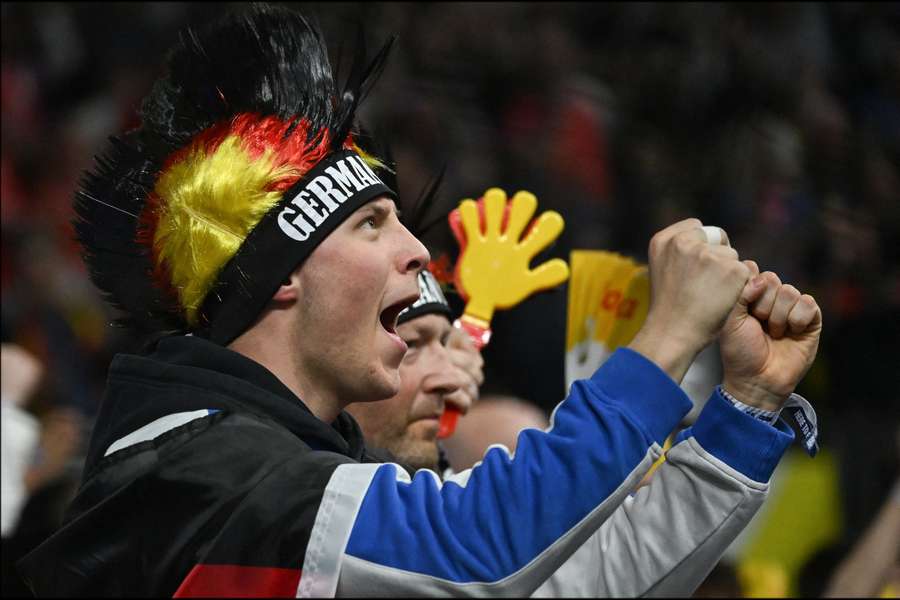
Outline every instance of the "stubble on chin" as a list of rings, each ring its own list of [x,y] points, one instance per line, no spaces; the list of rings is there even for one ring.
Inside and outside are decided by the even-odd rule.
[[[415,451],[409,453],[404,462],[409,466],[415,470],[424,468],[437,471],[438,455],[436,445],[432,445],[431,448],[421,448]]]
[[[438,453],[436,441],[417,438],[405,433],[405,435],[393,435],[388,439],[382,438],[381,443],[376,443],[393,454],[399,460],[408,466],[414,469],[426,468],[436,470],[438,462]]]

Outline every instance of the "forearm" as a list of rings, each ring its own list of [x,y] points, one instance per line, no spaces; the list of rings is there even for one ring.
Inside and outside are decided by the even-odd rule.
[[[635,336],[631,343],[627,347],[653,362],[673,380],[676,384],[680,384],[692,363],[701,349],[692,343],[673,336],[667,336],[664,330],[656,327],[643,327]]]
[[[841,564],[829,583],[824,595],[826,597],[872,597],[879,593],[887,575],[898,559],[898,548],[900,548],[900,500],[897,496],[900,482],[895,485],[892,495],[888,500],[851,553]]]
[[[767,493],[769,476],[792,436],[739,412],[715,395],[698,420],[698,428],[685,430],[652,480],[624,502],[593,538],[538,591],[537,596],[603,596],[625,597],[648,596],[689,596],[709,573],[728,546],[746,525],[761,505]]]

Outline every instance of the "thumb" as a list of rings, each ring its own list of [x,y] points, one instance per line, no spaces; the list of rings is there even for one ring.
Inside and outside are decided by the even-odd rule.
[[[748,311],[749,305],[758,300],[763,294],[766,288],[766,280],[757,274],[749,279],[742,290],[735,308],[745,313]]]
[[[749,306],[754,302],[761,298],[766,288],[766,280],[757,275],[748,280],[741,292],[736,303],[728,315],[724,326],[724,330],[732,332],[738,330],[749,315]]]

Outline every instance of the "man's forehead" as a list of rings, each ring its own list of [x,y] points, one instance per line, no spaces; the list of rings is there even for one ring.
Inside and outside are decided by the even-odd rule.
[[[358,212],[375,207],[383,209],[390,210],[399,215],[400,211],[395,201],[392,197],[386,195],[382,195],[374,198],[370,201],[357,208],[355,212]]]

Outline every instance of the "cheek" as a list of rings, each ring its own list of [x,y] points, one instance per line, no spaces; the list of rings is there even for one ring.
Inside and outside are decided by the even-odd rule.
[[[399,370],[400,382],[400,390],[395,398],[401,398],[406,399],[402,402],[408,411],[417,393],[421,377],[419,370],[415,364],[410,364],[405,361],[401,363]]]
[[[354,269],[346,269],[347,276],[332,282],[333,290],[331,305],[339,320],[360,323],[370,323],[378,318],[382,300],[385,293],[385,278],[379,275],[375,269],[367,269],[362,265],[356,265]]]
[[[311,316],[313,327],[329,329],[336,340],[359,334],[354,329],[356,324],[376,319],[384,289],[383,278],[381,284],[373,269],[360,262],[345,258],[345,260],[328,261],[304,280],[302,292]]]
[[[341,252],[329,252],[325,257],[331,268],[332,274],[348,289],[373,291],[374,286],[382,287],[387,276],[388,260],[384,249],[374,244],[368,244],[352,241],[342,248]]]
[[[355,404],[349,411],[359,424],[365,437],[383,446],[393,439],[401,435],[407,426],[407,413],[408,407],[400,394],[390,399],[376,402]]]

